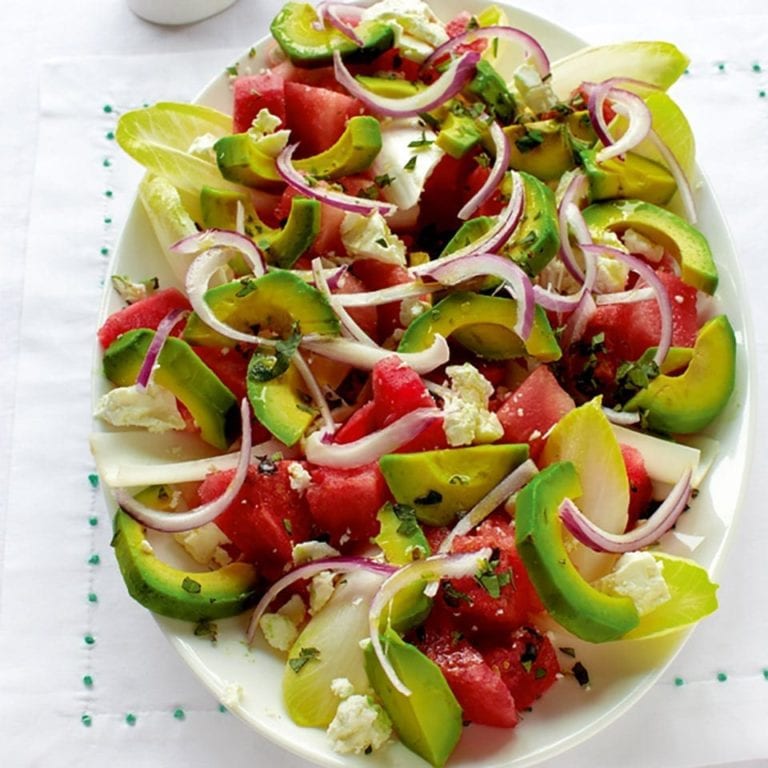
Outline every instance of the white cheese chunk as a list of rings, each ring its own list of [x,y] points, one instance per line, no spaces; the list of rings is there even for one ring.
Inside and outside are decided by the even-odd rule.
[[[663,576],[663,563],[656,560],[650,552],[632,552],[622,555],[611,572],[593,584],[602,591],[631,598],[641,617],[669,600],[671,596],[668,586]]]
[[[444,418],[444,430],[449,444],[453,447],[475,443],[491,443],[503,436],[503,428],[496,414],[491,412],[488,407],[489,400],[494,390],[490,382],[469,362],[459,366],[450,366],[445,370],[451,382],[450,392],[445,393]]]
[[[118,387],[106,393],[99,401],[96,407],[95,416],[114,426],[123,427],[143,427],[152,432],[164,432],[170,430],[183,430],[186,426],[177,405],[176,399],[172,392],[150,380],[149,386],[144,390],[136,386]]]
[[[361,754],[380,748],[390,737],[392,730],[391,721],[383,709],[368,696],[354,694],[345,698],[340,702],[335,715],[327,730],[327,735],[334,751],[343,754],[353,753]]]
[[[174,534],[174,538],[196,562],[211,567],[221,567],[231,562],[231,558],[223,547],[231,541],[215,523],[211,522],[197,528]]]
[[[406,248],[404,242],[396,235],[392,233],[386,221],[380,213],[365,215],[354,213],[347,213],[343,218],[340,229],[342,241],[348,254],[354,257],[373,259],[386,263],[404,266],[406,262]]]

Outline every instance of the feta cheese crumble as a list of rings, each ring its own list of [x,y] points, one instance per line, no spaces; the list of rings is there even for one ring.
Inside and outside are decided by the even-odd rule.
[[[444,430],[449,444],[453,447],[475,443],[486,443],[493,442],[503,436],[503,428],[496,414],[489,411],[488,406],[489,400],[494,391],[491,383],[470,363],[465,363],[459,366],[450,366],[445,369],[451,383],[451,389],[445,392],[444,419]]]
[[[151,381],[146,389],[141,389],[135,385],[114,388],[102,396],[96,407],[95,416],[102,419],[113,426],[124,427],[144,427],[150,432],[158,433],[173,430],[182,430],[186,426],[177,405],[176,399],[171,391]]]
[[[513,75],[514,88],[517,92],[522,102],[536,115],[546,112],[554,108],[558,102],[549,80],[543,80],[534,65],[527,62],[520,65],[515,71]]]
[[[306,610],[301,597],[295,595],[274,613],[264,613],[259,621],[259,626],[269,645],[278,650],[285,651],[289,650],[299,635],[299,628],[306,615]]]
[[[276,158],[287,144],[290,132],[286,130],[276,130],[282,121],[263,107],[252,122],[251,126],[248,131],[248,135],[253,139],[257,150],[270,158]]]
[[[435,48],[448,40],[445,28],[428,5],[421,0],[382,0],[363,11],[361,21],[385,21],[393,31],[395,38],[394,47],[398,48],[405,58],[420,62],[426,59]]]
[[[663,574],[663,563],[659,561],[649,552],[628,552],[620,558],[611,572],[594,583],[595,587],[607,593],[629,597],[633,600],[640,616],[644,616],[672,598]]]
[[[311,484],[312,480],[310,474],[302,464],[295,461],[288,463],[287,470],[289,477],[289,484],[291,488],[302,496]]]
[[[404,242],[396,235],[392,233],[386,221],[380,213],[376,213],[365,215],[354,213],[347,213],[343,218],[340,229],[342,242],[348,254],[354,257],[368,258],[387,263],[403,266],[406,262],[406,248]]]
[[[232,543],[215,523],[211,522],[197,528],[174,534],[174,538],[196,562],[213,568],[225,566],[231,562],[231,558],[222,546]]]
[[[367,753],[379,748],[388,741],[392,732],[392,724],[386,712],[368,696],[353,694],[341,700],[334,717],[327,729],[327,735],[334,751],[343,754],[353,753],[358,754]]]

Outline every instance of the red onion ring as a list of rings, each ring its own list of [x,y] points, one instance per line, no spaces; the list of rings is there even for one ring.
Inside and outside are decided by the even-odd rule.
[[[458,93],[473,74],[480,55],[473,51],[468,52],[452,62],[443,74],[433,83],[412,96],[402,98],[384,97],[374,94],[359,83],[344,64],[339,51],[334,51],[334,71],[336,79],[353,96],[379,115],[394,117],[413,117],[436,108]]]
[[[304,195],[345,211],[354,213],[367,214],[378,212],[385,216],[390,216],[397,210],[397,206],[387,202],[356,197],[321,186],[314,186],[308,182],[304,175],[295,168],[292,163],[292,157],[298,145],[294,144],[286,147],[276,158],[276,167],[279,174],[288,185]]]
[[[654,130],[650,130],[647,136],[662,156],[672,175],[677,185],[681,198],[687,219],[690,223],[695,224],[698,218],[691,184],[678,160],[669,148]]]
[[[617,411],[604,405],[602,409],[610,423],[620,426],[630,426],[639,423],[640,419],[640,412]]]
[[[671,304],[667,293],[663,284],[655,272],[648,264],[638,257],[609,246],[599,245],[585,245],[581,247],[585,252],[604,253],[617,259],[628,265],[631,270],[638,274],[641,279],[654,291],[660,314],[660,337],[654,361],[659,366],[663,362],[672,343],[673,321]]]
[[[352,365],[363,370],[372,370],[376,363],[393,354],[419,374],[426,374],[448,361],[450,354],[448,343],[443,336],[436,334],[430,347],[418,352],[399,352],[369,345],[338,337],[327,337],[316,335],[305,336],[301,342],[301,347],[322,356]]]
[[[339,300],[338,295],[333,294],[323,272],[321,257],[317,257],[312,260],[312,270],[315,286],[326,298],[339,319],[342,329],[348,337],[366,345],[377,346],[371,338],[350,315],[343,304]]]
[[[538,41],[526,32],[510,26],[494,25],[468,30],[452,38],[438,47],[424,62],[423,68],[431,67],[434,63],[453,51],[458,46],[483,38],[498,38],[512,41],[521,45],[526,59],[530,58],[542,80],[550,75],[550,63],[546,53]]]
[[[643,524],[626,533],[614,534],[606,531],[596,525],[579,510],[572,500],[565,498],[559,508],[560,517],[566,529],[580,542],[596,552],[624,553],[639,550],[656,542],[664,534],[670,530],[686,507],[692,490],[692,472],[689,467],[675,485],[665,500]]]
[[[506,257],[485,253],[480,253],[449,261],[441,259],[429,263],[432,268],[424,273],[443,285],[452,286],[479,275],[492,275],[503,280],[507,288],[518,304],[518,315],[513,331],[524,340],[529,338],[533,324],[535,305],[533,287],[529,277],[515,262]]]
[[[168,313],[159,324],[147,351],[136,379],[136,388],[144,392],[149,384],[153,370],[167,339],[178,322],[188,314],[188,310],[181,308],[175,308]]]
[[[340,468],[355,468],[377,460],[386,453],[391,453],[407,443],[436,421],[442,420],[443,415],[439,408],[418,408],[406,414],[380,430],[349,443],[327,443],[328,433],[324,430],[312,433],[305,440],[305,456],[309,462],[321,466]]]
[[[377,658],[393,686],[405,696],[410,696],[411,692],[399,678],[384,652],[380,638],[380,622],[383,611],[400,591],[422,580],[431,582],[446,578],[458,578],[473,575],[479,570],[483,561],[488,561],[492,553],[490,546],[475,552],[459,554],[437,554],[421,560],[417,560],[401,567],[386,579],[374,596],[369,609],[369,635]]]
[[[579,292],[580,297],[575,309],[568,319],[565,326],[561,339],[561,345],[563,349],[580,340],[584,333],[589,322],[593,316],[596,310],[596,305],[591,292],[583,290]]]
[[[490,135],[494,145],[495,158],[490,173],[482,186],[462,208],[457,214],[459,219],[465,220],[471,217],[475,212],[493,193],[501,182],[505,173],[508,169],[510,157],[510,144],[506,135],[497,121],[493,121],[490,126]]]
[[[517,228],[522,218],[525,208],[525,200],[524,187],[521,177],[515,170],[510,172],[513,183],[513,187],[510,199],[504,209],[499,213],[493,226],[484,237],[448,255],[437,259],[443,264],[483,252],[488,253],[495,253],[511,236]],[[408,269],[412,276],[417,277],[430,271],[434,265],[432,261]]]
[[[580,171],[576,171],[573,175],[568,184],[558,207],[558,223],[560,239],[560,257],[569,272],[578,282],[583,283],[585,278],[583,271],[577,262],[570,241],[570,232],[572,227],[579,244],[592,242],[591,236],[581,213],[581,202],[589,197],[589,184],[587,175]]]
[[[589,116],[598,137],[605,146],[596,154],[596,159],[599,164],[614,157],[620,157],[643,141],[648,135],[652,125],[652,116],[643,99],[630,91],[613,86],[609,80],[597,85],[584,83],[583,87],[587,90]],[[603,111],[607,100],[615,112],[628,118],[628,126],[624,134],[618,139],[614,139],[605,120]]]
[[[156,530],[166,532],[183,532],[202,526],[216,519],[236,498],[245,480],[250,462],[252,440],[250,407],[246,397],[241,401],[241,414],[242,436],[238,463],[234,474],[227,487],[219,497],[187,511],[178,513],[160,511],[147,506],[136,500],[125,488],[117,487],[113,489],[115,500],[124,511],[144,526]]]
[[[227,264],[230,258],[225,248],[215,247],[206,250],[196,257],[188,269],[185,281],[186,293],[193,308],[203,322],[212,329],[226,337],[238,341],[250,344],[256,344],[273,347],[276,343],[276,339],[268,339],[254,334],[244,333],[233,328],[220,320],[213,312],[204,297],[211,278],[216,271]]]
[[[362,557],[334,557],[314,560],[297,567],[273,583],[265,593],[255,607],[247,631],[247,644],[252,644],[261,618],[269,606],[282,591],[297,582],[309,579],[324,571],[332,571],[336,573],[347,573],[363,569],[386,575],[391,575],[398,569],[394,566]]]
[[[357,45],[361,47],[366,43],[357,35],[355,27],[342,17],[342,13],[345,17],[359,22],[359,20],[363,13],[363,9],[357,6],[340,3],[321,2],[317,8],[318,14],[326,21],[344,35],[349,38]]]
[[[236,231],[212,228],[186,237],[173,244],[170,248],[171,252],[190,255],[197,254],[215,247],[231,248],[240,252],[246,259],[253,271],[254,276],[258,277],[266,273],[265,261],[263,255],[252,239],[246,235]]]

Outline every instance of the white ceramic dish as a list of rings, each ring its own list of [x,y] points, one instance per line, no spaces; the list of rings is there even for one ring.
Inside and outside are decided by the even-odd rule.
[[[578,659],[588,668],[592,684],[588,696],[569,675],[557,684],[513,731],[469,726],[448,765],[458,768],[506,766],[529,766],[566,750],[599,732],[632,706],[656,682],[690,634],[686,631],[653,640],[620,642],[593,647],[565,637],[557,644],[575,646]],[[693,506],[693,513],[686,516],[677,529],[701,540],[691,556],[717,576],[738,512],[753,439],[755,385],[747,364],[753,344],[748,312],[741,298],[745,295],[740,269],[726,225],[709,186],[704,182],[696,193],[702,229],[708,237],[720,267],[719,298],[736,331],[738,346],[736,390],[727,409],[707,432],[719,441],[718,457]],[[371,756],[351,757],[337,755],[330,750],[323,731],[296,727],[284,712],[281,696],[282,659],[260,641],[249,651],[243,642],[247,616],[218,622],[218,643],[194,636],[191,624],[158,617],[161,628],[190,668],[220,699],[232,682],[242,687],[242,698],[231,710],[266,738],[316,764],[349,768],[427,765],[396,741]],[[139,202],[134,203],[110,268],[114,274],[158,274],[165,285],[174,283]],[[510,23],[528,31],[540,41],[553,61],[577,49],[585,43],[550,22],[514,9],[507,9]],[[199,101],[227,112],[231,107],[231,95],[225,74],[220,75],[200,94]],[[437,0],[431,4],[445,21],[460,10],[478,11],[487,4],[481,0]],[[118,307],[117,299],[107,291],[102,304],[103,317]],[[243,56],[243,64],[258,68],[262,49],[255,57]],[[96,372],[94,394],[99,395],[107,387]]]

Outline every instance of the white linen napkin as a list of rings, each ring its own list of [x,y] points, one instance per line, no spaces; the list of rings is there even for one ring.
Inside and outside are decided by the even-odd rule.
[[[109,260],[142,170],[116,147],[113,133],[117,116],[129,108],[163,99],[186,101],[240,52],[223,50],[144,57],[100,57],[46,61],[41,74],[41,114],[27,252],[9,489],[0,588],[0,762],[5,766],[214,766],[234,764],[300,766],[308,765],[264,740],[226,711],[178,659],[147,612],[128,598],[109,547],[110,523],[88,448],[95,323]],[[759,501],[768,495],[765,441],[762,437],[741,523],[721,578],[720,612],[704,622],[656,686],[638,705],[595,738],[544,765],[553,768],[671,766],[689,768],[768,759],[768,569],[763,567],[768,525]],[[763,251],[768,119],[767,77],[755,64],[768,67],[764,17],[761,36],[736,47],[732,41],[745,27],[722,31],[732,35],[722,54],[691,39],[692,65],[675,92],[689,113],[699,140],[702,165],[722,200],[749,278],[749,297],[760,329],[768,322],[762,288],[768,277]],[[763,372],[768,351],[764,334],[756,347]],[[717,41],[719,31],[711,29],[706,40]],[[759,423],[768,424],[764,409]]]

